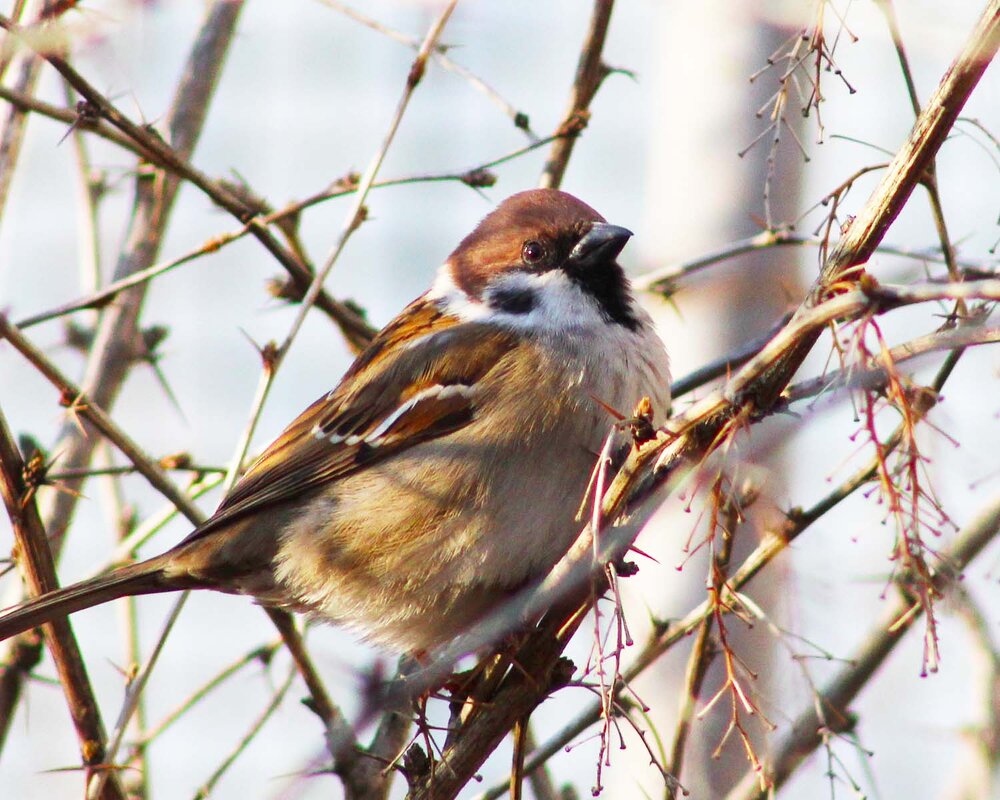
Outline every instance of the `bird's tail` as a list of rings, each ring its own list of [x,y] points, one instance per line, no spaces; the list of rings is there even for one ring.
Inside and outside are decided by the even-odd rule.
[[[117,569],[110,573],[76,583],[53,591],[25,602],[0,615],[0,641],[83,609],[129,595],[149,594],[174,590],[181,587],[165,579],[160,557]]]

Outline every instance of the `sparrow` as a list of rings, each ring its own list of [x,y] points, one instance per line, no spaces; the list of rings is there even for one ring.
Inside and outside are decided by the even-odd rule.
[[[0,617],[0,639],[92,606],[125,596],[194,589],[250,595],[262,604],[302,612],[352,629],[379,646],[410,653],[427,652],[464,632],[499,602],[544,575],[563,556],[583,525],[577,516],[597,460],[615,420],[609,408],[626,414],[645,396],[661,421],[670,400],[667,353],[646,312],[636,303],[617,257],[632,234],[568,193],[541,188],[514,194],[485,217],[440,267],[432,287],[395,317],[357,358],[336,387],[310,406],[253,462],[210,519],[168,552],[29,600]]]

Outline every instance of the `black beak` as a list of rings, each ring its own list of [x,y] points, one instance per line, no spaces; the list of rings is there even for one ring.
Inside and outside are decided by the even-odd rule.
[[[579,268],[587,268],[600,263],[608,263],[614,260],[624,247],[628,240],[633,234],[629,229],[612,224],[595,222],[590,229],[579,241],[569,254],[569,262]]]

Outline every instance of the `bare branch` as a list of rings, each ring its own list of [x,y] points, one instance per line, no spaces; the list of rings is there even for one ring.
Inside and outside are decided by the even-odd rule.
[[[889,607],[870,631],[859,650],[849,659],[848,663],[820,694],[819,700],[794,721],[789,734],[765,765],[767,789],[762,789],[758,774],[748,773],[726,800],[762,800],[769,795],[769,791],[780,789],[794,770],[821,742],[821,733],[826,730],[835,731],[849,719],[848,707],[868,680],[887,658],[905,634],[920,617],[920,605],[901,583],[903,596]],[[962,570],[1000,533],[1000,496],[983,507],[961,531],[953,543],[943,554],[944,568],[934,577],[938,591],[946,592],[952,583],[961,579]]]
[[[560,129],[568,135],[555,140],[538,185],[545,188],[556,188],[560,186],[579,132],[585,127],[589,118],[589,106],[600,85],[610,71],[602,60],[602,53],[615,0],[595,0],[589,28],[581,53],[570,97],[569,106]]]
[[[125,795],[114,770],[106,761],[106,735],[84,663],[68,620],[61,619],[44,626],[46,643],[51,653],[80,743],[81,761],[86,768],[87,780],[99,772],[109,777],[102,797],[124,799]],[[18,563],[30,593],[36,596],[57,588],[58,584],[51,552],[33,492],[25,482],[26,467],[16,446],[4,416],[0,412],[0,489],[15,536]],[[5,699],[15,699],[19,694],[19,686],[5,686]],[[3,704],[8,715],[12,704],[8,701]],[[12,672],[15,677],[22,678],[22,673]],[[5,731],[10,725],[7,721],[3,726]]]
[[[197,43],[188,58],[188,80],[182,81],[175,97],[171,119],[172,138],[178,143],[179,152],[187,156],[193,149],[215,81],[243,4],[226,0],[217,0],[209,9]],[[141,289],[133,289],[115,305],[104,310],[84,382],[84,393],[98,405],[111,409],[130,366],[135,362],[130,351],[138,335],[138,320],[143,298]],[[178,185],[176,180],[165,180],[156,184],[141,175],[136,185],[136,202],[130,239],[119,259],[117,271],[120,277],[153,263]],[[55,493],[45,516],[54,558],[58,558],[82,483],[72,481],[69,490]],[[72,469],[87,467],[99,438],[88,434],[71,423],[65,427],[61,442],[54,448],[61,456],[63,466]],[[68,74],[78,77],[62,59],[49,55],[47,61],[64,66]],[[1,18],[0,25],[9,30],[16,28],[5,18]],[[0,720],[2,727],[10,724],[10,716]],[[83,87],[96,95],[81,78]],[[16,648],[14,639],[10,646]]]
[[[633,287],[639,291],[647,291],[669,297],[675,293],[683,280],[708,268],[745,254],[787,246],[801,246],[826,247],[825,240],[817,237],[797,235],[785,230],[764,230],[750,237],[733,242],[717,250],[689,260],[644,274],[633,281]],[[928,250],[919,250],[883,244],[876,247],[876,252],[928,262],[944,262],[945,260],[939,252]],[[982,262],[959,258],[956,262],[959,267],[978,273],[985,273],[992,265]]]

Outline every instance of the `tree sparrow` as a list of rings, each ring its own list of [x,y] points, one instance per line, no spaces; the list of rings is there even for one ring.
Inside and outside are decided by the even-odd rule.
[[[30,600],[0,618],[0,639],[53,619],[122,596],[201,588],[251,595],[261,603],[302,611],[354,629],[376,643],[399,650],[426,651],[457,636],[502,599],[547,572],[565,552],[581,526],[576,517],[599,451],[613,423],[608,407],[627,413],[646,395],[661,419],[669,404],[668,358],[648,316],[635,302],[616,258],[631,235],[568,193],[534,189],[514,195],[487,216],[443,264],[431,289],[408,306],[376,336],[335,388],[304,411],[252,465],[208,521],[166,553]]]

